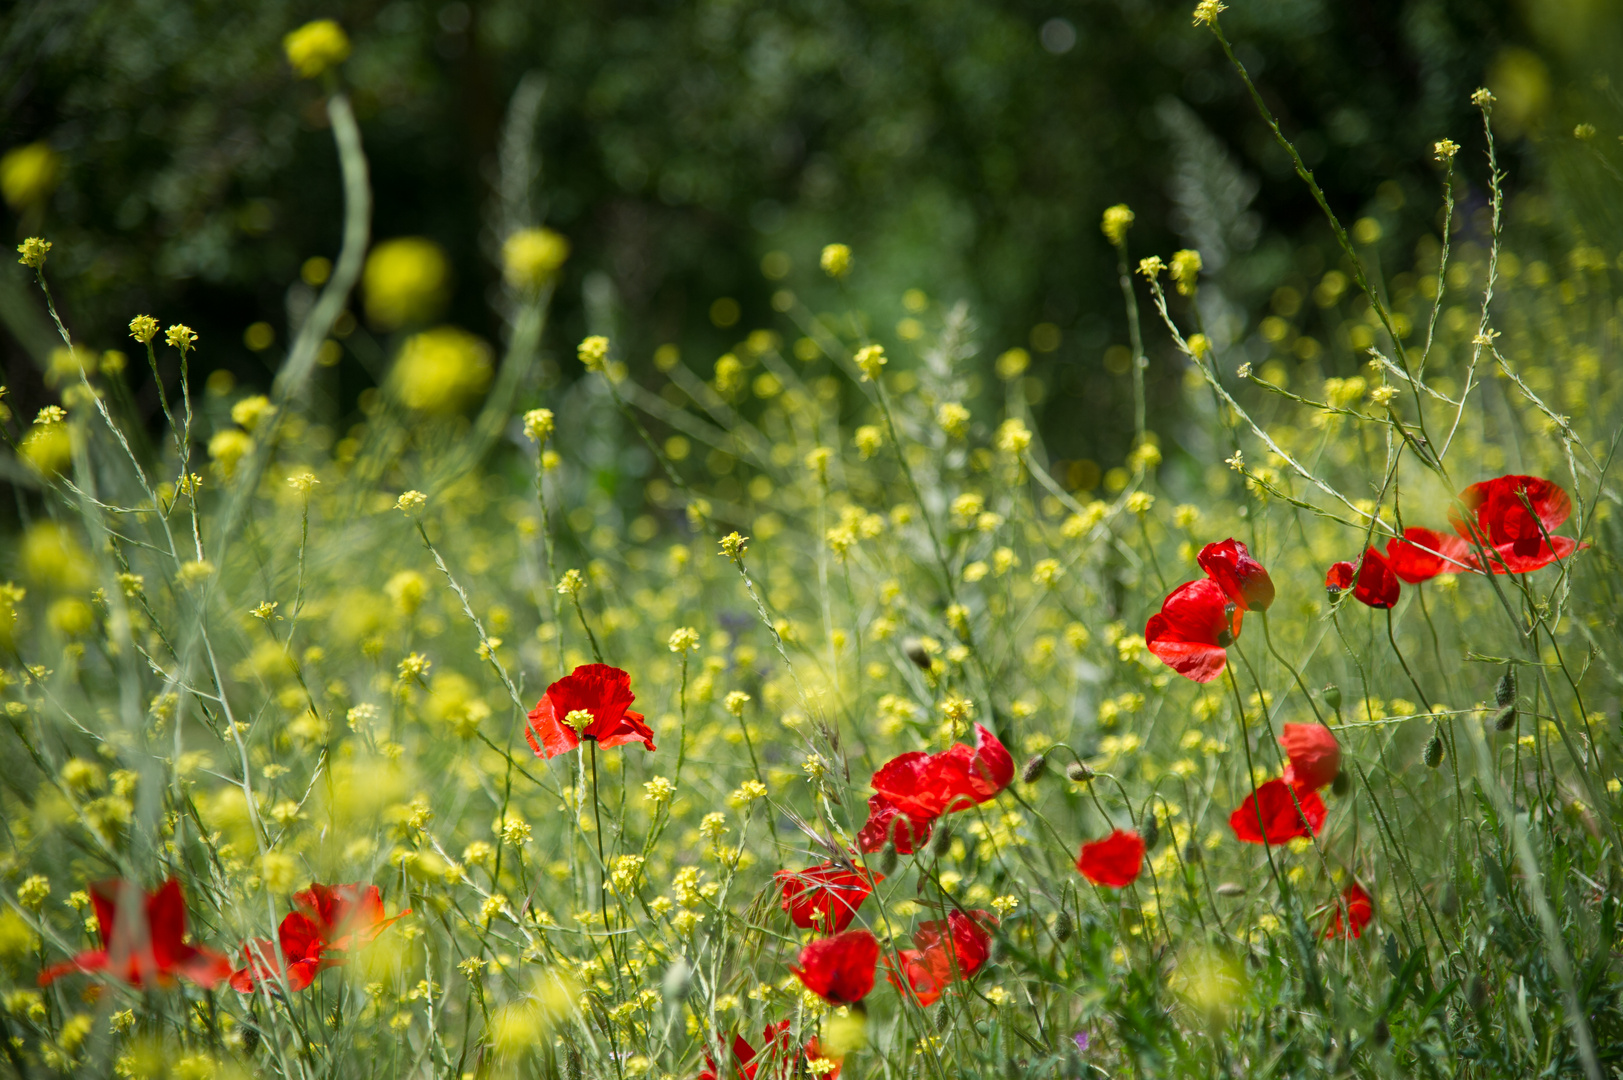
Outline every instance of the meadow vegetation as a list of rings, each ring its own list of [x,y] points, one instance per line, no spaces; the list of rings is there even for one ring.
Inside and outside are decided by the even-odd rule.
[[[503,346],[419,318],[435,284],[430,252],[370,244],[366,155],[338,73],[349,45],[334,23],[312,23],[287,40],[294,69],[323,80],[347,209],[343,238],[266,393],[186,377],[210,347],[175,314],[134,314],[123,349],[89,350],[61,323],[52,406],[6,422],[22,524],[0,584],[0,1056],[16,1075],[585,1077],[1612,1076],[1623,1066],[1618,960],[1619,520],[1611,464],[1620,434],[1613,254],[1582,242],[1509,244],[1488,91],[1475,95],[1478,130],[1435,133],[1439,230],[1402,266],[1374,259],[1379,224],[1326,217],[1342,251],[1306,294],[1275,295],[1267,317],[1202,310],[1200,253],[1134,251],[1132,209],[1112,206],[1100,223],[1118,258],[1126,308],[1135,433],[1118,464],[1085,490],[1054,472],[1027,397],[1029,355],[982,338],[969,307],[910,290],[895,334],[867,314],[862,251],[831,242],[774,285],[775,323],[749,330],[719,359],[655,353],[653,386],[635,382],[611,332],[580,341],[581,379],[542,394],[534,377],[566,240],[532,221],[515,221],[502,243]],[[392,364],[341,433],[311,414],[308,389],[351,306],[393,329]],[[161,440],[134,422],[127,375],[141,363],[167,388]],[[19,247],[53,317],[50,236]],[[645,512],[614,496],[627,459],[646,466]],[[1194,16],[1249,89],[1210,0]],[[1174,374],[1181,399],[1149,408],[1144,372]],[[1471,215],[1455,206],[1464,171],[1488,194]],[[838,286],[840,307],[806,306],[823,281]]]

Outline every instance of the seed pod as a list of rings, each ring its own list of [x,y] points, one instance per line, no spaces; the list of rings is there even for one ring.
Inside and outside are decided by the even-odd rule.
[[[1021,780],[1028,784],[1033,783],[1041,777],[1046,767],[1046,756],[1039,754],[1030,758],[1023,767],[1021,773]]]
[[[903,641],[902,648],[905,655],[917,666],[923,670],[929,671],[932,666],[932,659],[919,638],[909,637]]]
[[[1072,781],[1082,783],[1090,781],[1094,775],[1093,771],[1085,762],[1077,761],[1066,768],[1066,776]]]
[[[1426,745],[1423,752],[1423,762],[1429,768],[1435,769],[1439,767],[1444,757],[1444,745],[1440,735],[1435,732]]]
[[[1160,838],[1160,828],[1157,818],[1153,813],[1149,813],[1144,818],[1141,829],[1141,837],[1146,851],[1151,851],[1156,847]]]
[[[942,824],[938,824],[931,838],[930,845],[930,853],[938,858],[947,854],[953,841],[953,833],[949,826]]]
[[[1498,679],[1495,689],[1495,701],[1498,706],[1503,707],[1511,705],[1515,701],[1517,694],[1517,680],[1514,668],[1510,668]]]
[[[1493,722],[1495,731],[1506,732],[1515,726],[1517,718],[1517,711],[1514,704],[1507,704],[1496,715]]]
[[[893,843],[887,843],[881,852],[878,861],[879,872],[887,877],[895,871],[898,860],[898,853]]]
[[[1333,710],[1339,713],[1342,702],[1342,694],[1337,684],[1329,683],[1321,690],[1321,696],[1325,703]]]
[[[1063,943],[1071,937],[1075,928],[1074,920],[1068,911],[1062,909],[1057,913],[1053,928],[1054,937],[1058,942]]]
[[[1351,777],[1347,770],[1343,769],[1338,772],[1331,785],[1331,792],[1338,796],[1345,796],[1350,789]]]
[[[1227,897],[1237,897],[1243,895],[1246,891],[1245,886],[1234,882],[1225,882],[1220,884],[1216,887],[1215,892],[1218,896]]]
[[[1371,1033],[1371,1041],[1378,1047],[1384,1047],[1390,1042],[1391,1036],[1390,1028],[1386,1019],[1383,1017],[1376,1020]]]

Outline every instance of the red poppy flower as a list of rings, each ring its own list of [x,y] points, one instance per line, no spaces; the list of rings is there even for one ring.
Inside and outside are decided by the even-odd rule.
[[[260,981],[275,982],[279,975],[285,974],[288,990],[295,992],[306,989],[321,970],[342,963],[341,959],[327,957],[328,942],[312,919],[300,912],[293,912],[285,916],[278,929],[278,942],[274,944],[268,939],[258,939],[243,946],[243,967],[230,974],[230,986],[240,992],[249,994]],[[279,967],[277,961],[277,944],[284,965]]]
[[[1579,545],[1569,538],[1549,536],[1571,513],[1570,496],[1558,485],[1543,478],[1521,475],[1508,475],[1471,485],[1459,494],[1459,507],[1450,508],[1449,517],[1459,535],[1486,543],[1492,550],[1487,559],[1495,573],[1525,573],[1570,555]]]
[[[137,885],[119,881],[98,882],[89,888],[103,945],[102,949],[81,951],[73,960],[46,968],[38,978],[42,987],[71,972],[104,972],[138,987],[150,985],[169,986],[180,976],[209,989],[231,973],[230,961],[222,953],[186,943],[186,910],[180,883],[172,877],[151,894],[143,894]],[[138,912],[120,911],[121,902],[140,900]]]
[[[755,1080],[762,1066],[767,1066],[769,1076],[778,1076],[773,1064],[787,1064],[793,1052],[786,1036],[791,1022],[787,1020],[768,1025],[763,1031],[762,1044],[758,1051],[741,1035],[734,1034],[731,1047],[734,1061],[734,1069],[728,1076],[736,1076],[744,1080]],[[706,1067],[695,1080],[719,1080],[714,1059],[706,1052]],[[821,1056],[818,1040],[814,1037],[806,1043],[803,1052],[807,1060]],[[837,1063],[835,1068],[824,1076],[837,1080],[841,1068]]]
[[[1245,544],[1230,537],[1223,541],[1206,545],[1198,555],[1197,562],[1206,573],[1241,610],[1266,611],[1275,598],[1275,589],[1267,570],[1251,556]]]
[[[990,955],[991,943],[989,928],[997,925],[997,918],[982,909],[967,914],[954,909],[944,924],[939,920],[922,923],[913,935],[914,949],[898,950],[894,960],[887,958],[887,978],[900,991],[909,986],[923,1007],[933,1004],[952,981],[969,979],[983,966]],[[943,932],[945,924],[953,948],[948,951]]]
[[[1012,781],[1014,770],[1012,756],[992,732],[982,725],[976,724],[976,748],[958,743],[942,753],[907,752],[886,763],[873,776],[872,785],[889,805],[916,819],[932,819],[963,805],[984,803],[997,795]]]
[[[867,853],[879,852],[889,843],[893,843],[899,854],[911,854],[928,842],[933,828],[933,817],[915,817],[904,813],[879,793],[869,797],[869,819],[857,835],[859,849]]]
[[[549,759],[577,748],[582,738],[595,740],[605,748],[641,741],[649,751],[655,750],[652,730],[645,724],[643,715],[628,708],[635,699],[630,689],[630,676],[626,671],[603,664],[591,664],[578,667],[569,675],[551,684],[542,698],[528,716],[527,740],[536,754]]]
[[[359,883],[332,885],[315,884],[293,895],[296,910],[285,916],[277,931],[284,968],[277,968],[277,951],[270,941],[263,938],[244,946],[244,966],[231,975],[231,986],[241,992],[251,992],[257,982],[284,974],[291,992],[306,989],[321,970],[345,964],[347,951],[368,944],[395,922],[410,912],[410,908],[387,917],[378,887]]]
[[[1371,546],[1356,566],[1350,562],[1339,562],[1331,566],[1326,576],[1326,587],[1334,595],[1351,587],[1354,599],[1372,608],[1387,609],[1394,607],[1400,598],[1401,588],[1398,578],[1382,554]]]
[[[1295,790],[1283,779],[1273,779],[1261,785],[1230,815],[1229,823],[1237,838],[1243,842],[1279,844],[1295,838],[1316,835],[1323,826],[1327,811],[1322,799],[1316,792]],[[1262,826],[1259,830],[1259,805]]]
[[[741,1035],[735,1033],[732,1043],[732,1050],[735,1068],[727,1073],[728,1077],[739,1077],[743,1080],[754,1080],[758,1067],[755,1060],[757,1056],[755,1048]],[[696,1080],[720,1080],[714,1058],[707,1052],[705,1058],[708,1067],[699,1073]],[[766,1030],[770,1033],[774,1030],[770,1027]]]
[[[1145,628],[1145,640],[1150,651],[1180,674],[1197,682],[1208,682],[1220,675],[1226,666],[1226,649],[1240,634],[1243,611],[1239,604],[1231,599],[1216,581],[1208,578],[1179,585],[1165,600],[1160,612],[1150,617]]]
[[[791,969],[805,987],[835,1005],[856,1003],[872,990],[879,951],[878,942],[869,931],[850,930],[810,943],[801,950],[798,960],[799,966]]]
[[[1284,779],[1297,787],[1299,791],[1312,791],[1331,784],[1340,770],[1340,751],[1338,742],[1330,729],[1320,723],[1304,724],[1288,723],[1283,725],[1279,743],[1286,751],[1288,762]]]
[[[883,877],[829,862],[800,871],[781,870],[773,876],[781,883],[782,897],[781,906],[797,927],[835,934],[845,930],[878,881],[884,881]]]
[[[1454,573],[1473,569],[1469,543],[1462,537],[1440,533],[1422,527],[1407,527],[1402,538],[1392,538],[1387,542],[1385,558],[1392,571],[1406,584],[1420,584],[1444,573]]]
[[[1114,888],[1123,888],[1133,883],[1140,874],[1146,848],[1143,839],[1134,831],[1116,829],[1107,838],[1082,845],[1077,869],[1090,881],[1099,885]]]
[[[1346,910],[1347,920],[1344,925],[1342,903],[1335,906],[1332,919],[1324,935],[1326,939],[1349,938],[1357,939],[1373,917],[1373,900],[1358,882],[1352,881],[1342,893],[1342,900]]]

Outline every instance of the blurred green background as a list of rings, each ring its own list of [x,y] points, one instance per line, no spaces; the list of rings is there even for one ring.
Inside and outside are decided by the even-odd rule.
[[[0,151],[43,144],[53,153],[7,185],[7,229],[54,240],[50,269],[71,326],[93,348],[129,346],[122,328],[137,311],[192,324],[203,339],[196,379],[226,368],[242,386],[267,386],[308,290],[298,279],[308,258],[336,256],[342,201],[318,83],[296,80],[282,54],[282,36],[310,18],[337,18],[355,45],[342,77],[354,94],[375,184],[374,238],[428,236],[449,254],[451,287],[443,318],[500,341],[498,180],[504,118],[520,83],[544,88],[533,127],[532,217],[565,234],[572,246],[547,333],[551,384],[579,376],[571,344],[607,319],[634,374],[650,373],[653,349],[670,341],[700,374],[752,328],[778,323],[768,298],[788,285],[819,311],[843,302],[814,266],[823,243],[843,240],[857,252],[850,287],[888,342],[910,287],[943,304],[970,301],[984,362],[1017,344],[1034,351],[1026,390],[1055,457],[1090,462],[1065,478],[1084,487],[1129,450],[1131,389],[1114,255],[1097,227],[1104,207],[1125,200],[1137,211],[1133,256],[1196,246],[1207,262],[1203,309],[1242,348],[1273,297],[1307,296],[1339,259],[1320,216],[1209,34],[1190,25],[1190,0],[659,2],[218,2],[58,0],[12,5],[0,18]],[[1233,0],[1222,25],[1343,217],[1377,222],[1363,234],[1393,268],[1411,266],[1417,241],[1437,228],[1439,178],[1429,148],[1444,135],[1462,143],[1462,233],[1481,235],[1484,167],[1470,90],[1493,86],[1511,197],[1545,189],[1562,166],[1616,170],[1618,99],[1608,80],[1623,20],[1610,0]],[[24,417],[49,400],[39,369],[52,340],[20,267],[11,265],[0,294],[7,382]],[[395,344],[362,316],[336,359],[341,409],[379,379]],[[1615,210],[1570,200],[1531,218],[1571,243],[1587,230],[1616,235]],[[1172,365],[1151,365],[1152,428],[1177,376]],[[243,332],[258,321],[275,330],[269,347],[250,349]],[[138,403],[157,414],[149,375],[132,370]],[[1581,122],[1601,128],[1580,154],[1566,149]],[[1329,375],[1356,360],[1295,356]]]

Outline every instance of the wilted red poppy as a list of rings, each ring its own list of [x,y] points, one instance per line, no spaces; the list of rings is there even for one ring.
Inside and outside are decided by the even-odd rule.
[[[267,938],[244,946],[244,966],[231,975],[231,986],[242,992],[250,992],[258,980],[273,979],[284,970],[289,989],[296,992],[309,986],[319,971],[345,963],[347,951],[364,946],[409,912],[410,908],[387,917],[378,887],[360,883],[329,885],[313,883],[309,889],[295,893],[292,900],[297,909],[284,917],[277,933],[285,969],[276,968],[276,950]]]
[[[1141,872],[1145,849],[1145,843],[1136,831],[1116,829],[1107,838],[1082,845],[1077,869],[1090,881],[1098,885],[1114,888],[1123,888],[1133,883]]]
[[[1230,815],[1229,823],[1237,838],[1243,842],[1279,844],[1295,838],[1316,835],[1323,826],[1327,812],[1324,802],[1315,791],[1294,790],[1285,779],[1273,779],[1262,784]],[[1259,805],[1261,822],[1259,829]]]
[[[799,966],[791,969],[805,987],[835,1005],[856,1003],[872,990],[879,951],[878,941],[866,929],[850,930],[812,942],[801,950],[798,960]]]
[[[1207,574],[1241,610],[1266,611],[1275,598],[1275,589],[1267,570],[1252,557],[1243,542],[1230,538],[1219,542],[1206,545],[1198,555],[1197,562]]]
[[[869,797],[869,818],[857,835],[858,845],[863,852],[870,853],[881,851],[888,843],[893,843],[899,854],[911,854],[928,842],[933,828],[933,818],[918,818],[903,813],[882,795],[876,794]]]
[[[1571,510],[1570,496],[1558,485],[1541,477],[1509,475],[1473,484],[1460,493],[1459,502],[1465,513],[1451,507],[1449,517],[1458,534],[1474,541],[1481,540],[1491,549],[1487,559],[1494,573],[1526,573],[1568,556],[1580,546],[1571,538],[1546,536],[1567,520]]]
[[[898,950],[894,960],[887,959],[887,978],[900,991],[904,991],[904,981],[923,1006],[933,1004],[952,981],[969,979],[983,966],[990,955],[991,943],[989,928],[997,926],[997,919],[989,912],[976,910],[967,914],[954,909],[944,923],[939,920],[922,923],[913,935],[914,949]],[[946,938],[950,934],[951,948],[949,953]]]
[[[1145,628],[1145,640],[1150,651],[1180,674],[1197,682],[1209,682],[1222,673],[1227,663],[1226,649],[1240,634],[1243,611],[1239,605],[1230,599],[1217,582],[1208,578],[1181,584],[1164,600],[1161,611],[1150,617]]]
[[[797,927],[835,933],[845,930],[878,881],[883,881],[884,877],[830,862],[799,871],[781,870],[773,876],[781,884],[783,908]]]
[[[536,754],[549,759],[577,748],[582,738],[595,740],[605,748],[641,741],[649,751],[655,750],[652,730],[645,724],[643,715],[628,708],[635,699],[630,689],[630,676],[626,671],[603,664],[590,664],[578,667],[569,675],[551,684],[528,718],[527,740]]]
[[[1399,580],[1380,552],[1371,546],[1356,566],[1350,562],[1339,562],[1331,566],[1326,576],[1326,587],[1334,595],[1351,587],[1354,599],[1372,608],[1388,609],[1396,605],[1402,592]]]
[[[42,987],[71,972],[105,973],[138,987],[151,985],[170,986],[181,976],[209,990],[232,972],[227,956],[186,942],[186,910],[180,883],[172,878],[148,895],[129,882],[111,881],[93,884],[89,889],[103,948],[79,952],[73,960],[46,968],[38,978]],[[140,900],[139,911],[121,910],[120,903],[129,900]]]
[[[1284,779],[1303,791],[1311,791],[1330,785],[1340,770],[1340,751],[1338,742],[1329,728],[1320,723],[1304,724],[1288,723],[1283,725],[1279,743],[1286,751],[1288,762]]]
[[[1407,527],[1402,538],[1392,538],[1387,542],[1385,558],[1392,571],[1406,584],[1420,584],[1444,573],[1455,573],[1473,569],[1469,544],[1464,538],[1419,527]]]
[[[1358,882],[1353,881],[1343,890],[1342,901],[1345,906],[1347,919],[1344,924],[1342,904],[1336,905],[1324,936],[1328,939],[1349,938],[1357,939],[1373,917],[1373,900]]]

